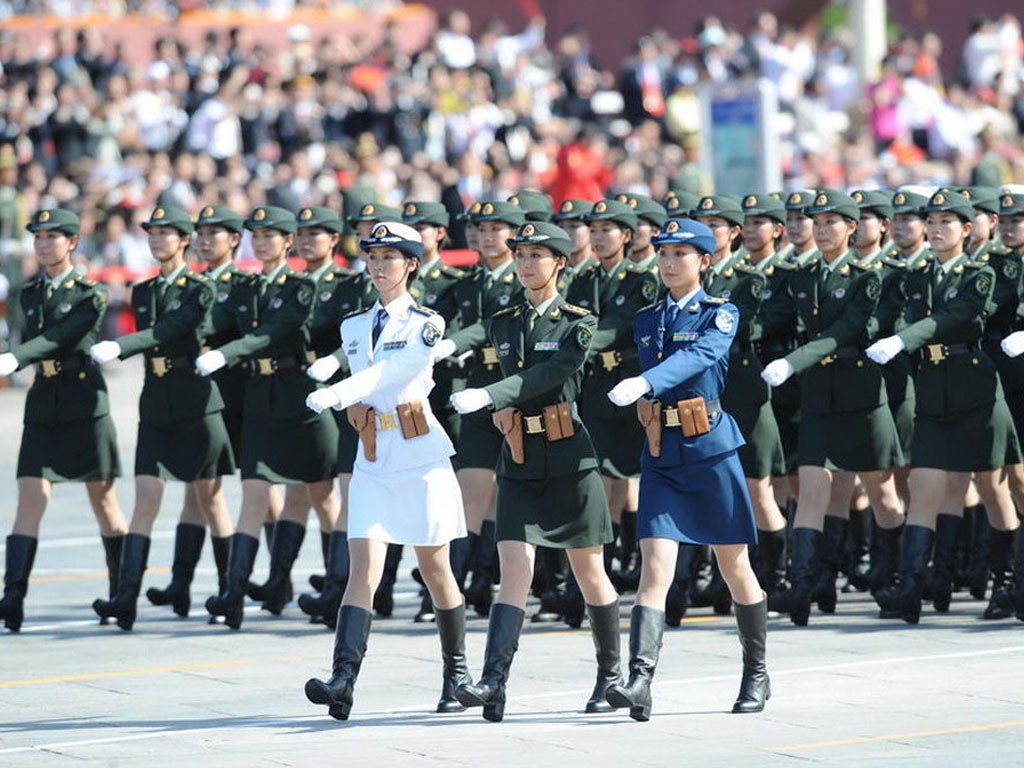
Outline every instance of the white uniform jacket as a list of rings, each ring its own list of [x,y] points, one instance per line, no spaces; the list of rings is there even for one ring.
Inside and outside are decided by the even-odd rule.
[[[360,443],[354,469],[372,474],[394,472],[433,464],[454,454],[453,444],[430,409],[428,396],[433,387],[433,347],[443,336],[446,322],[439,314],[416,305],[410,295],[406,294],[387,304],[388,318],[375,345],[371,347],[372,326],[380,305],[379,300],[369,309],[344,319],[341,325],[342,345],[353,375],[330,387],[342,400],[335,408],[340,411],[359,401],[372,406],[377,413],[376,461],[367,462]],[[417,400],[421,402],[430,428],[428,433],[408,440],[403,437],[396,416],[396,405]]]

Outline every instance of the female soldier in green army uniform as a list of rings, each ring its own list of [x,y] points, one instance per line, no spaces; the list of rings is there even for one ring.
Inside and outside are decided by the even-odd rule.
[[[485,720],[502,721],[505,707],[505,686],[522,627],[526,601],[532,580],[535,549],[538,545],[565,549],[587,604],[598,662],[598,679],[585,711],[609,711],[604,695],[609,686],[620,681],[618,599],[603,566],[603,545],[611,541],[611,527],[594,449],[573,405],[579,393],[583,367],[597,323],[589,312],[566,303],[556,290],[557,276],[566,263],[571,241],[556,224],[526,223],[508,243],[515,248],[516,269],[528,299],[500,311],[486,322],[488,337],[495,349],[505,378],[483,388],[471,388],[452,395],[452,403],[462,414],[488,409],[507,440],[500,453],[497,521],[502,580],[498,599],[491,609],[483,673],[479,683],[460,686],[455,695],[464,706],[482,706]]]
[[[231,300],[232,293],[246,288],[255,276],[235,266],[233,259],[241,241],[243,218],[230,208],[218,205],[203,207],[197,220],[193,248],[206,265],[203,274],[212,281],[216,294],[203,331],[203,347],[218,347],[238,337],[238,326]],[[233,524],[225,504],[201,507],[194,489],[190,485],[186,490],[182,512],[176,530],[171,582],[166,589],[149,588],[145,594],[151,603],[158,606],[171,605],[175,614],[186,617],[191,606],[190,587],[201,555],[207,523],[210,527],[213,552],[220,586],[225,584]],[[244,390],[248,375],[242,368],[224,368],[212,377],[224,403],[221,413],[235,457],[239,457]]]
[[[202,330],[215,297],[213,285],[206,277],[190,273],[184,259],[195,227],[185,210],[169,206],[156,208],[143,227],[147,232],[150,252],[160,265],[160,274],[133,287],[132,306],[138,331],[115,340],[100,342],[90,347],[90,357],[100,364],[145,353],[145,378],[139,404],[139,428],[135,459],[136,497],[131,523],[123,547],[117,594],[110,600],[97,599],[92,606],[101,619],[114,618],[121,629],[131,631],[136,618],[137,602],[148,560],[152,528],[158,514],[166,481],[173,478],[188,483],[202,510],[217,510],[208,516],[226,515],[220,477],[236,471],[230,441],[220,412],[224,405],[215,383],[197,373],[193,363],[199,352]]]
[[[255,208],[245,225],[253,234],[253,249],[264,270],[234,307],[243,336],[197,358],[196,367],[206,376],[228,365],[248,364],[250,377],[247,385],[243,418],[241,466],[243,484],[242,507],[231,545],[227,589],[207,601],[207,609],[213,616],[223,616],[229,628],[241,628],[245,594],[259,544],[258,534],[267,512],[270,486],[275,483],[306,483],[314,500],[327,498],[333,485],[336,430],[329,414],[311,414],[305,407],[305,397],[317,387],[305,374],[308,365],[309,323],[316,288],[310,279],[291,270],[285,258],[296,233],[296,218],[287,210],[268,206]]]
[[[831,507],[835,517],[845,513],[852,489],[852,482],[833,492],[842,472],[859,474],[874,505],[877,523],[886,528],[898,527],[904,516],[891,471],[903,461],[879,368],[863,356],[871,322],[882,289],[879,270],[857,265],[848,246],[859,219],[859,207],[850,196],[830,190],[821,190],[806,211],[814,219],[814,236],[823,258],[789,274],[784,301],[774,302],[761,316],[766,330],[792,326],[800,318],[810,341],[782,358],[769,363],[761,375],[770,386],[778,386],[797,372],[802,372],[799,445],[799,498],[791,541],[790,589],[777,595],[773,609],[789,613],[794,624],[806,625],[819,569],[824,517]]]
[[[518,303],[522,290],[513,267],[513,256],[508,241],[525,219],[522,209],[511,203],[499,201],[481,201],[479,210],[470,216],[478,231],[481,266],[468,272],[452,289],[459,308],[459,330],[437,344],[437,358],[474,351],[467,379],[467,387],[480,388],[491,384],[502,378],[497,351],[487,340],[484,322],[497,312]],[[474,414],[462,419],[455,460],[456,472],[462,491],[471,548],[472,579],[465,591],[467,601],[481,615],[487,615],[492,601],[491,589],[494,576],[494,522],[490,519],[496,495],[495,470],[501,451],[501,435],[487,415]]]
[[[616,196],[616,200],[626,203],[637,215],[637,225],[629,252],[629,259],[641,268],[657,273],[657,255],[652,239],[660,230],[667,219],[665,208],[647,195],[622,193]]]
[[[295,253],[306,262],[305,276],[315,283],[315,291],[309,329],[309,354],[315,359],[332,354],[340,348],[340,324],[345,312],[340,309],[341,302],[334,300],[338,290],[350,273],[334,264],[333,257],[341,238],[343,223],[335,212],[325,207],[304,207],[296,215]],[[286,487],[284,505],[272,536],[269,578],[263,585],[250,584],[247,593],[250,598],[262,603],[262,609],[278,616],[292,597],[291,570],[304,541],[310,505],[317,515],[322,536],[321,547],[326,560],[329,556],[329,532],[335,530],[339,514],[339,501],[332,482],[328,488],[318,484],[290,484]],[[339,430],[328,420],[325,425],[329,447],[327,456],[315,458],[316,463],[328,462],[337,466],[339,446]]]
[[[79,240],[79,219],[74,213],[59,209],[38,210],[26,228],[34,235],[34,251],[44,274],[26,283],[19,299],[25,323],[22,344],[0,356],[0,376],[8,376],[20,368],[36,363],[38,372],[26,398],[24,426],[17,467],[18,501],[12,533],[6,538],[4,590],[0,610],[6,629],[19,632],[24,616],[23,605],[37,548],[41,520],[54,482],[84,482],[103,539],[111,591],[116,587],[120,554],[127,526],[116,499],[114,480],[120,473],[115,427],[111,419],[105,381],[86,353],[97,337],[106,309],[106,294],[98,285],[77,275],[70,260]]]
[[[903,534],[899,584],[877,592],[876,599],[885,616],[898,616],[910,624],[919,622],[926,567],[932,553],[937,515],[952,500],[959,506],[973,474],[994,530],[993,548],[1007,553],[1019,524],[1004,468],[1020,461],[1019,445],[995,364],[981,348],[985,317],[995,283],[995,272],[982,262],[969,262],[963,250],[975,212],[969,199],[951,190],[934,193],[925,209],[928,240],[936,259],[907,274],[906,290],[910,298],[903,315],[909,324],[901,332],[871,344],[866,353],[875,361],[884,365],[901,351],[921,352],[916,382],[917,405],[910,479],[910,508]]]

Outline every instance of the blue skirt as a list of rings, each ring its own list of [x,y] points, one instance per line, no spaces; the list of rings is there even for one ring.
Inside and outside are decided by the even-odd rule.
[[[756,544],[757,530],[742,467],[736,451],[730,452],[672,468],[644,467],[640,478],[637,538],[663,538],[691,544]]]

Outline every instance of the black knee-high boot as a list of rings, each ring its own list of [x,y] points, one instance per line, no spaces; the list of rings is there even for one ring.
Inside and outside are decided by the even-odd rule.
[[[105,560],[108,576],[108,596],[111,600],[116,593],[119,577],[120,562],[125,535],[121,534],[109,537],[101,536],[105,553]]]
[[[230,556],[231,540],[231,536],[223,537],[215,537],[211,535],[211,541],[217,574],[217,595],[225,593],[227,589],[227,575]],[[218,615],[210,615],[208,624],[217,624],[222,622],[223,617]]]
[[[936,525],[932,560],[931,591],[933,606],[937,612],[945,613],[949,611],[952,597],[958,547],[962,529],[962,519],[954,515],[938,514],[936,520]]]
[[[586,613],[585,600],[570,565],[566,571],[565,590],[562,605],[562,618],[570,628],[577,629],[582,626],[582,621]]]
[[[6,539],[4,589],[3,596],[0,600],[0,616],[4,621],[5,627],[13,632],[19,632],[24,618],[24,599],[27,593],[29,578],[38,546],[38,538],[11,533]]]
[[[397,580],[397,574],[404,547],[399,544],[388,544],[382,577],[373,598],[373,608],[378,616],[386,618],[392,615],[394,607],[394,587]]]
[[[483,706],[483,719],[499,723],[503,718],[506,701],[505,688],[512,662],[517,649],[525,614],[522,609],[503,603],[494,603],[490,609],[487,639],[482,677],[478,683],[462,685],[456,691],[457,700],[467,707]]]
[[[247,591],[249,598],[262,602],[261,608],[275,615],[279,615],[290,600],[292,595],[291,570],[299,554],[306,532],[305,526],[288,520],[280,520],[275,526],[271,555],[270,569],[267,581],[261,585],[249,584]]]
[[[1017,532],[992,529],[990,534],[989,551],[989,568],[991,572],[993,588],[989,604],[981,617],[988,620],[997,620],[1009,618],[1014,615],[1014,562],[1013,542]]]
[[[137,614],[137,603],[142,584],[143,576],[147,566],[150,547],[150,538],[139,534],[128,533],[123,544],[117,593],[112,600],[97,599],[92,606],[94,610],[101,619],[114,618],[121,629],[128,631],[132,630]]]
[[[244,606],[247,585],[259,547],[259,539],[243,533],[235,533],[231,538],[231,542],[226,589],[217,596],[208,598],[206,605],[207,611],[214,616],[223,616],[225,624],[233,629],[240,629],[244,616]]]
[[[659,658],[665,623],[664,611],[634,604],[631,615],[629,647],[630,651],[629,678],[625,685],[613,685],[608,688],[606,699],[613,708],[629,708],[631,718],[643,722],[649,720],[652,706],[651,685]]]
[[[558,621],[561,617],[563,609],[563,595],[559,588],[559,582],[562,571],[562,550],[547,547],[537,547],[537,564],[541,586],[540,603],[539,609],[531,618],[531,622],[538,623],[546,623]]]
[[[761,587],[769,596],[786,590],[787,538],[787,530],[783,528],[776,531],[759,531],[759,553],[762,563],[761,576],[762,580]]]
[[[988,560],[991,535],[991,528],[985,506],[980,504],[973,507],[970,558],[968,570],[969,587],[970,595],[976,599],[985,600],[989,578]]]
[[[467,604],[472,605],[478,615],[487,616],[493,601],[492,588],[497,570],[497,556],[494,521],[486,520],[482,525],[472,566],[472,576],[469,584],[465,590]]]
[[[436,708],[437,713],[464,712],[465,706],[456,699],[456,691],[460,686],[472,683],[465,652],[465,638],[466,612],[465,603],[451,609],[433,609],[442,652],[443,668],[442,692]]]
[[[817,576],[822,533],[814,529],[801,527],[792,529],[791,547],[790,588],[784,592],[776,594],[769,605],[769,609],[789,614],[793,625],[804,626],[808,623],[813,591]]]
[[[320,595],[303,594],[298,598],[299,609],[311,617],[312,622],[325,623],[330,629],[334,629],[339,607],[346,588],[349,574],[349,551],[346,531],[335,531],[331,533],[328,563],[322,591]]]
[[[146,596],[153,605],[160,606],[171,605],[174,613],[179,616],[187,617],[191,606],[190,587],[194,577],[195,570],[200,559],[206,533],[205,526],[180,523],[176,528],[174,555],[171,572],[172,576],[170,583],[166,589],[151,588],[147,590]]]
[[[820,563],[813,598],[822,613],[831,614],[835,612],[837,601],[836,581],[840,570],[846,559],[846,539],[849,522],[845,519],[833,516],[825,516],[824,520]]]
[[[766,702],[771,696],[770,681],[766,666],[767,599],[748,606],[733,603],[743,655],[743,671],[739,693],[732,709],[732,713],[753,713],[763,711]]]
[[[842,592],[867,591],[870,587],[867,576],[870,568],[872,532],[874,525],[874,513],[871,506],[861,509],[850,509],[847,535],[846,562],[846,568],[848,579],[847,583]]]
[[[690,585],[693,567],[693,560],[697,547],[691,544],[679,543],[676,564],[673,581],[669,588],[666,599],[665,620],[667,626],[674,627],[679,626],[688,609]]]
[[[334,651],[331,677],[325,681],[314,678],[309,679],[305,685],[306,698],[313,703],[328,705],[330,717],[340,720],[347,720],[353,703],[354,686],[365,655],[373,617],[372,613],[356,606],[346,605],[340,608],[337,615]]]
[[[622,684],[620,662],[619,600],[614,601],[604,606],[585,605],[589,617],[597,664],[597,676],[594,689],[585,706],[586,713],[595,713],[611,711],[612,707],[606,700],[606,694],[611,685]]]
[[[641,559],[637,536],[637,515],[636,511],[623,510],[619,531],[621,545],[619,553],[620,568],[611,577],[614,586],[620,594],[635,592],[639,585],[641,565]]]
[[[1014,566],[1015,576],[1014,607],[1015,616],[1019,621],[1024,621],[1024,532],[1024,528],[1018,528],[1017,535],[1017,546]]]
[[[914,624],[919,623],[926,570],[931,554],[935,534],[930,528],[914,525],[905,525],[903,531],[902,550],[898,584],[878,592],[875,596],[876,601],[886,618],[897,614],[907,623]]]

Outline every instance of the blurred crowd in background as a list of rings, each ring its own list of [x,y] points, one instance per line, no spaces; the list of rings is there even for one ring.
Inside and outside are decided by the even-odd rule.
[[[515,30],[497,19],[475,29],[465,12],[444,13],[426,47],[406,53],[390,27],[379,44],[341,35],[317,36],[302,24],[283,24],[280,47],[254,43],[244,27],[209,32],[198,46],[181,43],[170,24],[142,66],[130,63],[121,45],[105,45],[103,26],[57,29],[46,46],[30,46],[19,34],[0,31],[0,252],[10,282],[36,272],[23,223],[40,206],[67,206],[81,215],[83,235],[77,258],[85,271],[117,266],[140,271],[151,264],[140,224],[157,204],[177,204],[194,213],[207,204],[224,203],[243,213],[258,205],[325,205],[348,212],[369,200],[396,205],[407,199],[443,200],[454,209],[481,198],[502,199],[523,188],[544,189],[558,202],[567,197],[599,199],[611,192],[632,191],[660,198],[671,188],[713,192],[700,163],[701,114],[696,91],[703,82],[762,76],[776,84],[781,112],[777,121],[785,189],[1024,183],[1024,100],[1021,27],[1016,18],[974,19],[955,73],[939,71],[940,38],[933,34],[895,33],[877,81],[861,84],[851,63],[852,34],[841,26],[821,29],[815,36],[781,26],[770,12],[756,15],[745,29],[730,28],[709,15],[681,40],[655,28],[635,43],[634,54],[623,61],[603,61],[582,25],[554,38],[539,14]],[[3,12],[108,9],[114,2],[0,2]],[[171,14],[180,3],[128,2],[118,7]],[[222,3],[226,6],[278,6],[274,3]]]

